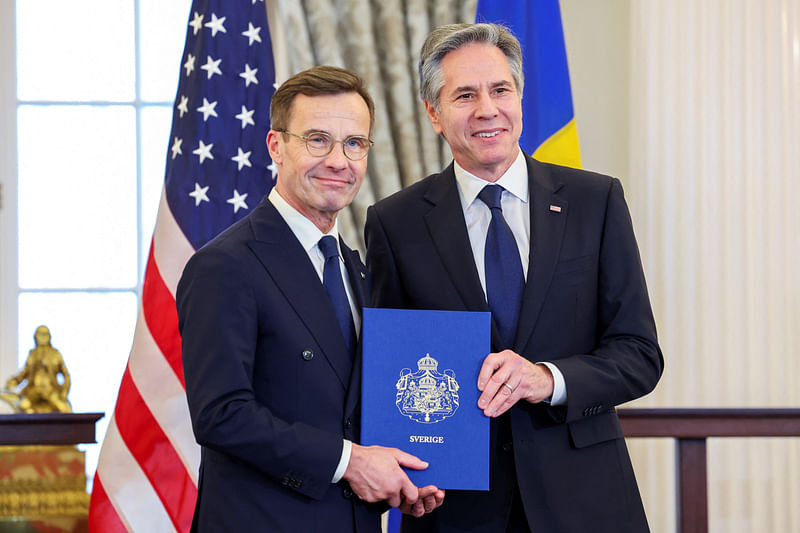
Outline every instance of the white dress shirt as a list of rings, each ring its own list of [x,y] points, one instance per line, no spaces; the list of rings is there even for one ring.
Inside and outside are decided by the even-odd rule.
[[[326,235],[334,236],[339,253],[340,270],[350,306],[356,334],[359,335],[361,319],[359,311],[355,303],[347,272],[341,254],[337,220],[328,233],[324,233],[312,222],[288,203],[273,186],[268,198],[285,221],[306,252],[322,283],[325,258],[318,245],[320,239]],[[349,463],[352,447],[352,441],[344,439],[342,452],[339,463],[332,479],[332,483],[337,483],[343,476]]]
[[[530,230],[529,185],[527,167],[524,155],[520,149],[516,159],[509,168],[495,183],[503,187],[501,202],[503,215],[514,236],[521,260],[524,278],[527,280],[530,245]],[[455,161],[454,168],[458,191],[464,215],[473,255],[483,290],[486,297],[486,286],[484,256],[485,243],[491,218],[491,210],[477,197],[483,188],[490,183],[470,173]],[[550,369],[554,379],[554,391],[550,401],[551,405],[565,405],[568,398],[563,373],[551,362],[541,362]]]

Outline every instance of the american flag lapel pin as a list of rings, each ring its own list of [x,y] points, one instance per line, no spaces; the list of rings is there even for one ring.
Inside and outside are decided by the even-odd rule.
[[[560,206],[550,204],[549,209],[552,212],[557,213],[561,213],[562,209]]]

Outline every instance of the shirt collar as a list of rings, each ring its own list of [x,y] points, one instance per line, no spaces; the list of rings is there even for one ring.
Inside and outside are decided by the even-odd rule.
[[[339,248],[338,230],[338,220],[335,220],[333,226],[330,231],[326,234],[320,231],[316,225],[293,207],[279,194],[274,186],[269,194],[268,198],[288,225],[307,253],[311,251],[318,243],[321,238],[326,235],[332,236],[336,239],[337,248]]]
[[[523,152],[519,150],[517,157],[507,171],[495,182],[523,202],[527,204],[529,197],[529,187],[526,162]],[[454,162],[454,172],[462,198],[465,207],[471,205],[475,200],[480,192],[489,182],[474,175],[467,171],[456,162]]]

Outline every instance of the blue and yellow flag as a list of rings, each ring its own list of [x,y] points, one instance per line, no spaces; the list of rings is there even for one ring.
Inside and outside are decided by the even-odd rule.
[[[475,22],[490,22],[508,26],[520,42],[523,54],[524,88],[522,101],[523,119],[523,130],[520,142],[522,149],[541,161],[579,168],[581,164],[577,130],[574,114],[564,37],[558,0],[478,0]]]

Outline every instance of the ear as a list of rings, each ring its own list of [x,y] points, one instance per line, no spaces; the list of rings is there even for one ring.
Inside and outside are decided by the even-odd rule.
[[[435,133],[440,134],[442,133],[442,130],[439,118],[439,114],[429,102],[425,101],[424,103],[426,111],[434,129]]]
[[[279,166],[282,164],[281,145],[280,139],[281,133],[274,130],[270,130],[267,135],[266,142],[269,154],[271,159],[275,165]]]

